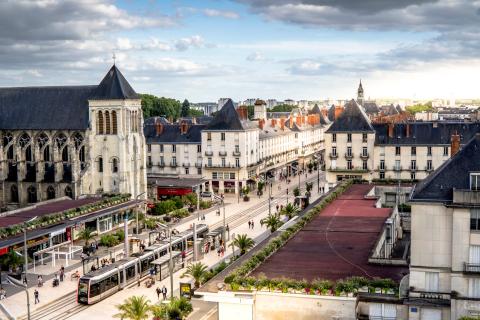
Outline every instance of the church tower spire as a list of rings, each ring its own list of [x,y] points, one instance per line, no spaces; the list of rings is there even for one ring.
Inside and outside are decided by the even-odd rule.
[[[358,86],[357,95],[357,101],[359,105],[363,105],[364,99],[364,91],[362,85],[361,79],[360,78],[359,88]]]

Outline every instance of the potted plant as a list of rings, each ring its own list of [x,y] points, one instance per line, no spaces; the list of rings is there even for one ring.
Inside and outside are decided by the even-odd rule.
[[[242,188],[243,200],[245,201],[249,201],[249,199],[250,199],[248,195],[250,191],[250,188],[247,186],[246,186]]]

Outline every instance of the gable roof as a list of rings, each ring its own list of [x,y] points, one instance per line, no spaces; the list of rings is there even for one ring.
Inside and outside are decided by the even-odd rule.
[[[113,65],[98,86],[92,99],[104,100],[129,99],[139,99],[139,96],[130,85],[123,75],[118,69],[115,65]]]
[[[366,113],[369,114],[376,114],[380,112],[380,111],[376,103],[374,102],[364,102],[363,105],[363,107]]]
[[[373,128],[368,117],[360,106],[356,101],[352,99],[345,105],[345,109],[340,115],[333,123],[326,132],[328,133],[339,132],[374,132]]]
[[[226,103],[223,106],[217,113],[213,119],[206,125],[205,130],[228,130],[241,131],[256,127],[248,120],[241,120],[235,108],[232,100],[228,99]]]
[[[135,99],[139,97],[125,79],[118,69],[114,65],[99,85],[75,86],[20,87],[0,88],[0,130],[84,130],[89,128],[89,111],[88,100],[97,99]]]
[[[200,125],[196,124],[192,125],[189,125],[187,132],[185,134],[181,134],[181,124],[163,124],[162,133],[157,136],[155,123],[149,122],[149,124],[144,126],[143,130],[146,140],[148,144],[156,143],[175,144],[189,144],[187,143],[196,144],[201,144],[201,132],[205,127],[205,125]]]
[[[88,106],[88,100],[92,95],[97,86],[69,86],[55,87],[51,87],[29,87],[7,88],[0,88],[0,129],[7,130],[35,129],[52,130],[61,130],[65,129],[76,130],[84,130],[88,128],[89,119]]]
[[[470,172],[480,172],[480,134],[476,134],[457,154],[445,162],[436,170],[426,178],[416,185],[411,197],[410,201],[419,202],[436,202],[451,203],[453,200],[453,189],[469,189]]]

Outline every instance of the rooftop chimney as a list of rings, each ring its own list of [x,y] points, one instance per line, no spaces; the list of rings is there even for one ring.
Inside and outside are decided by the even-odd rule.
[[[260,130],[263,130],[264,126],[264,119],[259,119],[258,121]]]
[[[394,124],[392,123],[388,123],[388,136],[391,138],[395,137],[394,136]]]
[[[281,130],[284,131],[285,125],[285,118],[281,118],[280,121]]]
[[[156,120],[155,125],[156,135],[158,136],[162,134],[163,132],[163,124],[161,122],[157,121]]]
[[[451,135],[451,157],[452,157],[459,151],[460,147],[460,136],[455,130],[455,133]]]
[[[180,125],[180,130],[182,135],[187,133],[188,129],[188,123],[186,121],[182,121]]]
[[[410,136],[410,125],[408,122],[406,125],[406,137],[409,138]]]

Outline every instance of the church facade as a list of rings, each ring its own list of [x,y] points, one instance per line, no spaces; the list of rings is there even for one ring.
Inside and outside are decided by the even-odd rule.
[[[143,133],[143,120],[140,98],[115,65],[108,72],[99,85],[81,86],[0,88],[0,134],[2,138],[0,148],[0,209],[7,210],[65,196],[75,199],[83,195],[106,193],[129,193],[134,197],[146,192],[145,151],[145,139]]]

